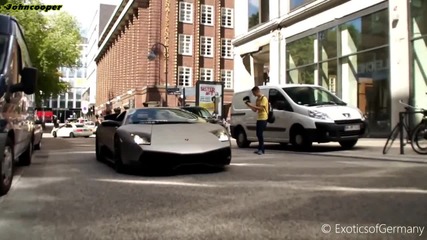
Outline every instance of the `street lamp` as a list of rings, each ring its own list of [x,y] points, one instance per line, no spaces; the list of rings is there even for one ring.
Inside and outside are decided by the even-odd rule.
[[[169,58],[168,49],[169,51],[168,46],[167,46],[162,43],[158,42],[154,44],[153,44],[151,48],[150,52],[147,57],[151,61],[155,60],[158,55],[159,55],[160,51],[160,46],[164,48],[165,66],[165,101],[166,103],[165,105],[167,108],[168,104],[168,91],[167,93],[168,85],[168,56]]]

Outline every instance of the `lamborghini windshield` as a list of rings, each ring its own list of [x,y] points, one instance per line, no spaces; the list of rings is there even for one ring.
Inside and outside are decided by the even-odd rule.
[[[8,37],[5,35],[0,35],[0,74],[3,73],[5,62],[7,54]]]
[[[283,89],[292,100],[296,103],[300,105],[310,106],[331,105],[340,105],[344,106],[347,104],[341,100],[337,97],[328,91],[320,87],[314,86],[300,86],[296,87],[288,87]]]
[[[202,119],[191,113],[184,110],[171,108],[147,108],[145,109],[137,109],[129,113],[126,120],[126,124],[163,124],[184,123],[194,123],[207,122]]]

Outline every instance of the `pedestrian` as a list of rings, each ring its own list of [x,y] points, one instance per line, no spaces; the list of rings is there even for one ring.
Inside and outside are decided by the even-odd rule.
[[[253,153],[260,155],[265,154],[264,138],[263,134],[265,129],[266,129],[268,117],[268,110],[269,105],[268,104],[268,99],[261,92],[259,87],[257,86],[256,86],[251,89],[253,96],[257,97],[256,102],[255,106],[251,103],[250,102],[249,97],[245,98],[244,99],[245,103],[252,111],[257,112],[258,118],[257,116],[256,129],[256,133],[258,140],[259,144],[258,146],[258,150]]]

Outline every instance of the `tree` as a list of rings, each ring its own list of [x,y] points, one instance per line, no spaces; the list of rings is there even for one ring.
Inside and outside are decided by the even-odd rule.
[[[81,38],[78,24],[76,19],[72,16],[65,12],[61,12],[52,14],[50,13],[46,14],[38,11],[8,11],[4,8],[0,8],[0,13],[10,15],[16,18],[22,26],[32,61],[34,67],[38,68],[39,72],[39,76],[37,84],[36,99],[39,104],[44,96],[55,96],[68,90],[69,84],[60,80],[61,73],[59,71],[59,67],[72,67],[77,66],[80,55],[79,45],[81,42]],[[41,4],[40,0],[32,0],[28,1],[18,0],[8,0],[6,4]],[[39,94],[41,90],[43,95]]]

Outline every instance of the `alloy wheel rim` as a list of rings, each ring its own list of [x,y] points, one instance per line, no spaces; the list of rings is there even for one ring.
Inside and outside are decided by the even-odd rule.
[[[12,158],[12,154],[10,146],[5,146],[4,153],[4,157],[2,163],[2,168],[3,184],[5,185],[9,185],[12,177],[12,165],[13,163]]]

